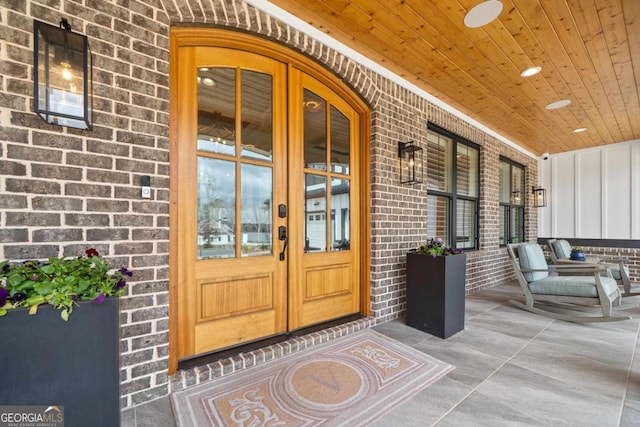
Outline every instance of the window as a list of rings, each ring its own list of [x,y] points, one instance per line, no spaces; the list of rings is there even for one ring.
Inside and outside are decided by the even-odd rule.
[[[479,248],[478,235],[479,177],[479,147],[475,144],[429,123],[427,147],[427,238],[441,238],[453,247],[463,249],[475,249]]]
[[[507,159],[501,158],[499,166],[499,191],[500,213],[500,245],[503,246],[509,243],[519,243],[524,241],[524,206],[525,202],[524,183],[524,167],[513,162]]]

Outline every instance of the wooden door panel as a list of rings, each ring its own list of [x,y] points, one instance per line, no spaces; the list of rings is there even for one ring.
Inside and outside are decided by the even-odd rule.
[[[192,354],[199,354],[211,352],[213,350],[217,350],[256,340],[273,335],[277,332],[272,327],[265,329],[265,325],[274,325],[279,323],[274,310],[267,310],[259,312],[251,313],[240,316],[234,316],[212,322],[199,323],[195,327],[195,346]],[[213,349],[210,344],[211,337],[215,337],[216,341],[216,345]]]
[[[327,86],[310,76],[296,69],[291,69],[290,74],[289,104],[290,114],[289,131],[290,135],[289,176],[303,183],[310,176],[316,177],[316,182],[324,182],[324,189],[312,204],[306,199],[307,187],[289,187],[291,242],[289,274],[289,329],[296,329],[360,312],[360,237],[359,228],[354,226],[360,214],[359,185],[359,117],[355,110]],[[335,232],[332,219],[338,206],[332,195],[332,184],[341,180],[348,182],[349,195],[346,207],[350,219],[346,221],[349,240],[347,249],[338,249],[334,237]],[[334,153],[341,153],[332,146],[332,111],[338,111],[349,123],[348,129],[343,129],[350,137],[348,166],[333,167]],[[311,108],[315,114],[324,114],[327,129],[317,138],[305,134],[305,108]],[[326,145],[326,164],[305,165],[306,151],[313,150]],[[312,239],[320,242],[309,251],[308,237],[310,232],[314,233]],[[307,221],[310,216],[324,220],[321,226]],[[304,147],[309,141],[313,141],[310,147]],[[310,100],[304,97],[310,95],[314,97]],[[310,205],[314,212],[309,213]]]
[[[341,265],[328,265],[320,267],[307,269],[305,272],[305,286],[304,299],[305,303],[316,299],[351,292],[351,287],[352,267],[350,263]]]
[[[251,53],[213,47],[182,47],[179,55],[178,76],[179,128],[177,133],[179,150],[174,159],[179,163],[178,192],[177,203],[180,207],[177,238],[177,251],[187,255],[179,259],[178,313],[180,328],[178,344],[178,358],[186,358],[284,332],[287,327],[287,265],[278,258],[282,243],[274,232],[280,226],[286,226],[286,218],[278,217],[277,206],[287,202],[286,119],[286,66],[281,62]],[[255,76],[271,82],[270,89],[263,94]],[[244,205],[258,198],[262,211],[254,212]],[[257,102],[270,107],[266,115],[251,109]],[[255,192],[265,181],[258,177],[268,175],[266,194]]]
[[[233,316],[268,309],[273,309],[273,294],[274,290],[272,274],[262,274],[260,275],[239,276],[231,278],[223,278],[215,280],[207,280],[199,282],[200,299],[201,303],[198,318],[199,322],[218,319],[224,317]]]

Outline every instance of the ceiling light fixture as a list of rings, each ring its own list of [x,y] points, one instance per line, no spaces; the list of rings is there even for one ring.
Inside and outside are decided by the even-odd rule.
[[[570,104],[572,102],[569,100],[563,100],[558,101],[548,104],[545,108],[548,110],[552,110],[562,108]]]
[[[572,131],[575,133],[579,133],[583,132],[587,130],[587,128],[583,127],[579,128],[577,128]]]
[[[541,67],[537,66],[533,67],[531,67],[521,72],[520,76],[523,77],[530,77],[535,75],[539,73],[542,69]]]
[[[464,18],[464,25],[470,28],[477,28],[485,25],[496,19],[500,14],[502,12],[503,6],[502,2],[498,0],[487,0],[477,5],[468,11]]]

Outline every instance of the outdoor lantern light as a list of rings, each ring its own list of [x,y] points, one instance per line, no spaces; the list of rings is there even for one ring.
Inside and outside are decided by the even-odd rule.
[[[532,187],[532,192],[534,195],[534,207],[546,207],[546,194],[545,189],[544,189],[540,187],[536,188],[537,187]]]
[[[58,27],[34,20],[34,109],[37,114],[48,123],[82,129],[92,129],[92,64],[91,53],[87,37],[77,33],[73,33],[67,19],[62,18]]]
[[[398,142],[398,153],[400,160],[400,183],[414,184],[422,182],[423,164],[422,148],[415,145],[413,141],[407,142]]]

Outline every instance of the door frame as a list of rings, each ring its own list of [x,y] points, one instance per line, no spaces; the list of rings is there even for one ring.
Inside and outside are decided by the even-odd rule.
[[[181,255],[177,250],[178,218],[180,211],[178,204],[178,186],[176,178],[180,173],[176,159],[180,156],[177,131],[177,92],[174,88],[177,84],[177,66],[180,48],[188,46],[222,47],[260,54],[277,60],[303,71],[326,85],[354,108],[360,117],[361,155],[359,160],[361,165],[359,174],[361,214],[357,226],[360,232],[360,313],[366,316],[370,316],[370,238],[371,234],[370,219],[370,130],[371,112],[367,104],[357,93],[323,65],[301,53],[279,43],[267,40],[261,37],[232,30],[194,27],[173,27],[170,32],[170,94],[169,129],[170,160],[169,171],[170,176],[169,211],[169,364],[168,368],[169,374],[176,373],[178,366],[176,344],[180,333],[178,321],[178,266],[185,265]]]

